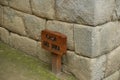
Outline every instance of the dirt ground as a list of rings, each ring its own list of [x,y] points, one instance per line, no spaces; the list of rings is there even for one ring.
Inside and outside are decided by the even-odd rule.
[[[24,54],[24,53],[9,47],[9,46],[6,45],[1,42],[0,43],[0,80],[77,80],[72,76],[70,76],[62,74],[62,76],[58,78],[59,77],[57,77],[50,71],[51,69],[49,65],[35,58]]]

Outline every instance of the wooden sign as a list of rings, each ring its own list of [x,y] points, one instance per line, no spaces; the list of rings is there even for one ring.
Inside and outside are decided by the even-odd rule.
[[[52,62],[52,72],[56,74],[60,72],[61,72],[61,59],[62,55],[66,53],[67,47],[67,37],[64,35],[58,32],[47,30],[43,30],[41,34],[41,36],[42,48],[43,48],[51,52],[52,52],[52,57],[53,55]]]
[[[64,55],[62,54],[66,53],[67,47],[67,37],[64,35],[58,32],[47,30],[43,30],[41,34],[42,48],[43,48],[55,54],[60,55]]]

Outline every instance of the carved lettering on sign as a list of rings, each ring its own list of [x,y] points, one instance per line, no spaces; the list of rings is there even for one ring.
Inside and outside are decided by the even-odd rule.
[[[49,43],[47,41],[43,41],[43,45],[47,47],[49,47]]]
[[[56,45],[52,44],[52,49],[59,51],[60,51],[60,47]]]
[[[47,34],[46,33],[46,38],[53,41],[56,41],[56,37],[51,36]]]
[[[42,48],[43,48],[55,54],[62,55],[65,53],[66,53],[67,47],[67,40],[66,36],[60,33],[48,30],[43,30],[41,34]]]

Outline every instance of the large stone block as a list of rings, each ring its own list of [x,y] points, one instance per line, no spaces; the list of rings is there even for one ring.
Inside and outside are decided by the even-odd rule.
[[[47,18],[52,19],[53,19],[55,15],[54,6],[55,0],[31,0],[32,8],[33,13],[38,16]]]
[[[112,17],[115,10],[115,0],[93,0],[95,1],[94,5],[95,3],[94,10],[94,24],[96,25],[97,24],[101,24],[106,22],[111,21],[111,17]]]
[[[75,25],[74,30],[74,35],[75,47],[75,51],[79,54],[86,56],[91,57],[98,55],[99,44],[97,43],[99,43],[98,40],[99,38],[97,32],[99,31],[97,29],[92,27],[80,25]]]
[[[4,24],[3,23],[3,8],[0,4],[0,25]]]
[[[0,28],[0,40],[3,41],[3,42],[8,44],[9,42],[9,32],[5,29],[1,27]]]
[[[38,42],[37,49],[37,57],[41,60],[47,63],[51,64],[52,60],[52,54],[49,52],[43,49],[42,50],[41,44],[42,43]]]
[[[56,0],[56,13],[57,19],[64,21],[73,22],[86,24],[91,25],[95,25],[103,23],[105,23],[105,22],[110,20],[114,10],[115,6],[115,0]]]
[[[74,50],[74,46],[73,35],[73,24],[65,23],[66,22],[54,21],[48,21],[47,23],[47,27],[46,28],[50,30],[56,31],[64,34],[67,36],[67,45],[68,49],[73,50]]]
[[[73,52],[68,51],[67,53],[63,58],[63,63],[64,67],[63,65],[63,70],[66,70],[71,72],[80,80],[102,80],[104,76],[105,67],[106,57],[107,56],[103,56],[96,58],[92,59],[80,56],[77,55]]]
[[[44,28],[45,30],[45,24],[46,20],[39,18],[38,17],[26,14],[24,16],[24,20],[27,33],[29,37],[37,40],[40,40],[41,32]]]
[[[15,11],[8,7],[4,7],[4,14],[3,18],[4,22],[3,23],[4,27],[13,32],[17,33],[21,35],[26,35],[24,24],[24,22],[22,18],[23,17],[21,17],[15,13]]]
[[[100,36],[100,48],[99,48],[102,54],[103,53],[107,53],[116,48],[120,45],[120,22],[110,22],[101,26],[98,27],[104,27],[102,28],[101,29],[99,34]]]
[[[15,48],[20,50],[30,55],[36,56],[37,50],[37,42],[33,40],[26,37],[23,37],[16,34],[11,33],[10,36],[10,45]]]
[[[119,80],[119,71],[116,71],[115,73],[104,79],[102,80]]]
[[[107,63],[106,68],[107,66],[106,70],[106,72],[105,76],[109,76],[115,72],[120,68],[120,47],[118,47],[118,48],[111,52],[112,53],[107,54]]]
[[[16,9],[19,10],[20,10],[24,12],[31,13],[30,1],[28,0],[9,0],[9,6],[11,6],[11,7]],[[3,1],[4,1],[5,0],[3,0]]]
[[[95,27],[91,27],[82,25],[75,25],[74,32],[75,49],[75,51],[79,54],[90,57],[95,57],[103,54],[106,53],[110,52],[110,51],[120,45],[120,25],[119,27],[120,23],[118,22],[111,22],[107,23],[103,25]]]

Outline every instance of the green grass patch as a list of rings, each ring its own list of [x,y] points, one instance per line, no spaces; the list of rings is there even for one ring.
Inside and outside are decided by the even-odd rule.
[[[0,69],[0,74],[3,74],[1,75],[0,76],[0,78],[4,78],[7,77],[6,73],[7,75],[8,73],[8,77],[13,77],[11,76],[17,77],[11,74],[16,74],[17,76],[17,73],[20,77],[22,75],[26,80],[26,78],[30,79],[29,78],[34,80],[33,78],[35,78],[35,80],[54,80],[58,80],[58,78],[56,78],[56,76],[51,73],[48,69],[49,68],[48,65],[31,56],[29,56],[15,49],[11,48],[8,46],[0,42],[0,65],[1,63],[0,67],[1,71]]]
[[[50,71],[51,69],[49,65],[41,61],[34,57],[27,55],[24,53],[13,48],[12,48],[5,44],[1,42],[0,43],[0,80],[59,80],[61,79],[59,79]],[[66,78],[66,75],[64,79],[64,76],[61,80],[77,80],[72,76],[67,76]]]

